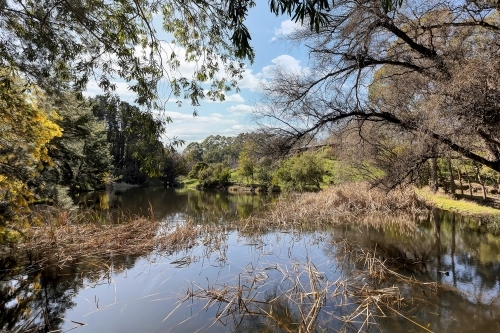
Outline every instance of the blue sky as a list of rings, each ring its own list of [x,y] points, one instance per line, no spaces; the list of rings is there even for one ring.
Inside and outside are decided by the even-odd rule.
[[[283,67],[299,70],[307,65],[304,55],[299,48],[288,45],[282,38],[292,32],[297,25],[285,16],[277,17],[270,12],[267,1],[259,1],[257,5],[250,10],[246,23],[252,37],[251,45],[255,48],[256,57],[253,64],[246,64],[243,80],[239,84],[240,92],[233,91],[227,92],[225,102],[201,101],[200,106],[196,107],[198,117],[193,117],[194,107],[186,100],[180,108],[174,102],[178,99],[173,98],[167,105],[166,115],[174,121],[168,125],[165,141],[175,136],[186,141],[186,144],[195,141],[200,142],[209,135],[217,135],[234,136],[240,133],[252,130],[256,126],[252,123],[250,114],[252,106],[259,102],[259,82],[268,79],[273,67],[279,65]],[[116,82],[117,87],[116,91],[120,96],[122,100],[133,103],[135,97],[127,88],[127,84],[123,82]],[[182,63],[180,72],[190,78],[194,64]],[[91,82],[87,90],[87,95],[91,96],[100,93],[96,83]]]

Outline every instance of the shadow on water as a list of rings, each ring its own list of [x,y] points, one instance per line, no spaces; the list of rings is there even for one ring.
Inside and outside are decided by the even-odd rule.
[[[198,245],[171,255],[152,253],[146,256],[115,256],[71,262],[44,263],[42,270],[37,265],[44,260],[31,253],[30,263],[26,264],[26,253],[16,253],[1,262],[0,279],[0,330],[16,332],[46,332],[60,330],[64,332],[72,329],[76,332],[193,332],[197,330],[213,332],[296,332],[305,316],[297,304],[279,297],[291,289],[301,290],[301,297],[307,299],[310,276],[304,268],[312,262],[318,272],[315,279],[319,286],[335,286],[333,282],[352,273],[346,272],[346,252],[339,247],[339,240],[346,239],[348,243],[372,251],[375,256],[398,273],[425,283],[436,282],[440,287],[433,291],[420,284],[399,284],[389,279],[382,283],[382,287],[399,286],[403,299],[396,309],[400,316],[384,308],[386,317],[374,307],[377,324],[362,329],[375,332],[457,332],[500,331],[500,238],[489,233],[477,231],[473,223],[456,214],[433,210],[411,230],[397,228],[394,224],[377,227],[352,223],[317,232],[301,233],[292,231],[250,235],[228,230],[218,235],[199,240]],[[182,192],[161,188],[134,188],[121,193],[105,192],[93,194],[99,198],[81,197],[82,202],[89,202],[103,210],[119,207],[131,214],[146,213],[151,206],[157,219],[182,221],[188,217],[199,223],[222,223],[247,217],[255,210],[262,209],[273,198],[247,195],[190,191]],[[354,303],[342,307],[327,298],[318,312],[314,331],[336,332],[340,330],[357,332],[362,325],[354,321],[348,325],[340,319],[348,316],[359,305]],[[245,306],[253,305],[252,312],[238,316],[236,311],[241,304],[230,300],[231,295],[246,300]],[[366,270],[366,261],[352,261],[348,269]]]

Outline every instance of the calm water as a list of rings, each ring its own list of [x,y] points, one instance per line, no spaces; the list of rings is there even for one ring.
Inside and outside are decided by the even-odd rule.
[[[378,326],[371,325],[370,332],[500,332],[500,237],[476,231],[472,223],[452,214],[434,211],[421,221],[415,230],[404,231],[391,225],[381,228],[353,224],[312,233],[286,232],[272,232],[262,235],[251,235],[233,231],[222,233],[210,243],[200,241],[198,246],[170,255],[155,253],[144,256],[110,256],[105,260],[89,260],[74,264],[49,265],[42,270],[20,264],[27,254],[19,253],[1,263],[0,282],[0,330],[43,332],[53,331],[100,332],[277,332],[294,331],[297,314],[288,304],[270,309],[281,324],[258,316],[223,316],[225,302],[206,308],[207,300],[192,297],[181,303],[189,291],[214,290],[265,283],[254,295],[255,299],[268,300],[283,292],[290,283],[286,277],[296,276],[301,283],[307,284],[307,274],[301,275],[309,259],[322,274],[321,281],[334,281],[345,273],[345,253],[335,242],[343,238],[375,250],[383,258],[412,259],[423,263],[409,267],[400,267],[399,272],[426,282],[437,282],[443,285],[436,293],[418,285],[405,287],[403,304],[399,310],[407,319],[389,312],[386,318],[377,313]],[[199,223],[223,222],[248,217],[251,212],[262,208],[274,198],[268,197],[205,192],[181,192],[160,188],[135,188],[119,193],[96,193],[81,200],[97,208],[126,210],[128,214],[147,213],[151,206],[157,219],[177,223],[189,216]],[[356,323],[346,327],[337,317],[350,314],[357,305],[339,307],[327,301],[318,317],[317,332],[358,331]]]

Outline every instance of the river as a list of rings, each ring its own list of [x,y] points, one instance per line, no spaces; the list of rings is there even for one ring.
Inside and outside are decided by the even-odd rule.
[[[379,226],[351,223],[314,232],[288,231],[253,234],[240,232],[237,228],[224,231],[210,243],[199,241],[196,246],[171,254],[156,252],[140,256],[108,256],[105,260],[92,258],[74,263],[55,263],[40,269],[25,264],[23,252],[1,261],[0,282],[0,330],[10,332],[219,332],[297,332],[301,321],[315,317],[313,332],[362,331],[386,332],[500,332],[500,237],[477,229],[475,223],[452,213],[435,210],[422,217],[414,229],[399,228],[394,224]],[[178,190],[152,187],[131,189],[121,192],[99,192],[80,197],[81,204],[103,212],[118,211],[128,214],[147,214],[152,209],[156,218],[171,223],[181,223],[188,217],[199,223],[223,223],[245,218],[274,201],[275,197]],[[341,279],[361,281],[353,272],[367,270],[367,260],[348,259],[347,243],[373,251],[374,255],[388,265],[390,260],[398,262],[390,269],[420,283],[401,283],[389,278],[383,284],[384,288],[398,287],[398,302],[390,308],[369,306],[370,313],[346,320],[361,306],[348,296],[341,305],[342,295],[333,297]],[[313,288],[325,290],[325,302],[318,303],[317,314],[301,313],[295,302],[304,301],[304,309],[317,309],[310,304]],[[270,305],[269,300],[277,299],[282,295],[288,297]]]

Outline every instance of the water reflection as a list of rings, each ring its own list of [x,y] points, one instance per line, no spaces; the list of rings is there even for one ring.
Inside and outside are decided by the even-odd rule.
[[[377,227],[353,223],[312,233],[272,232],[265,234],[241,234],[236,231],[227,231],[215,237],[200,241],[199,245],[172,255],[152,254],[148,256],[110,256],[104,259],[89,258],[78,263],[44,263],[44,269],[37,269],[37,262],[44,259],[31,255],[31,264],[25,265],[27,254],[17,253],[0,263],[0,331],[33,331],[69,330],[76,327],[76,332],[161,332],[169,330],[176,332],[191,332],[201,329],[211,332],[229,331],[244,332],[295,332],[300,315],[286,302],[278,303],[272,310],[278,321],[259,316],[248,316],[224,326],[214,319],[218,309],[205,308],[205,303],[192,299],[186,308],[178,302],[190,290],[212,286],[238,285],[242,273],[259,268],[271,274],[266,268],[278,263],[291,271],[298,261],[304,262],[308,258],[333,282],[341,273],[342,254],[333,241],[345,238],[364,247],[374,249],[380,258],[394,261],[399,272],[426,281],[438,282],[445,286],[434,293],[420,286],[406,287],[404,307],[399,310],[408,318],[424,327],[420,327],[398,315],[378,318],[382,332],[457,332],[500,331],[500,239],[496,236],[473,228],[473,222],[451,213],[434,210],[412,230],[398,228],[393,224],[384,224]],[[190,217],[198,223],[220,223],[246,217],[255,209],[260,209],[273,198],[255,196],[191,191],[181,192],[160,188],[136,189],[120,193],[104,192],[97,194],[101,199],[80,198],[100,207],[120,207],[134,214],[145,213],[151,206],[159,219],[174,220]],[[334,331],[345,327],[331,315],[344,316],[348,310],[335,308],[334,304],[326,304],[318,319],[322,331]],[[273,298],[279,290],[277,281],[256,298]]]
[[[260,209],[274,200],[273,196],[249,194],[234,194],[227,192],[214,192],[190,190],[179,190],[161,187],[139,187],[126,190],[112,190],[91,192],[78,195],[75,200],[79,206],[102,211],[104,217],[108,217],[111,211],[116,221],[121,214],[132,215],[150,215],[151,209],[158,220],[169,219],[183,219],[189,216],[198,222],[207,221],[211,222],[219,220],[230,221],[239,218],[248,218],[254,209]]]

